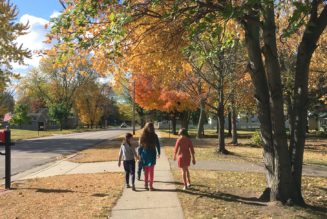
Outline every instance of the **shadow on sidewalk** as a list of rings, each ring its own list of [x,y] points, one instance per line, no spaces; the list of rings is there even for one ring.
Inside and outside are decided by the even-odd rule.
[[[174,185],[185,185],[183,183],[175,181],[154,181],[155,184],[156,182],[159,183],[176,184]],[[208,186],[196,184],[192,184],[193,186],[200,187],[204,187],[208,188]]]
[[[267,204],[266,203],[268,202],[263,201],[258,198],[254,197],[244,197],[228,193],[222,192],[208,192],[200,190],[193,188],[187,189],[189,190],[173,189],[168,189],[154,188],[156,189],[152,192],[172,192],[183,193],[191,195],[197,196],[196,199],[204,197],[207,197],[213,199],[217,199],[229,202],[235,202],[239,203],[240,202],[244,204],[250,205],[261,206],[266,206]],[[192,187],[206,187],[208,186],[200,185],[192,185]],[[177,183],[180,184],[182,183]]]

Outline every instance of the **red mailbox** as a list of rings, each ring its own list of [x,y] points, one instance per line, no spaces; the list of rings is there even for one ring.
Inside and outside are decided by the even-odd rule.
[[[5,144],[5,130],[0,130],[0,143]]]

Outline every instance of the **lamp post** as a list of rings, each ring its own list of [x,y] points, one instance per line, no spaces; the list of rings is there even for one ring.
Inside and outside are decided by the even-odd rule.
[[[133,131],[133,135],[135,135],[135,81],[133,81],[133,108],[132,123]]]

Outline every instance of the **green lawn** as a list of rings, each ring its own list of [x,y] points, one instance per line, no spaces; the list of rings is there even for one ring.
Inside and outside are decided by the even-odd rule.
[[[251,138],[255,131],[251,130],[238,130],[237,132],[239,136]],[[204,133],[207,138],[216,138],[217,136],[216,129],[205,129]],[[188,131],[188,132],[191,137],[195,137],[197,133],[197,129],[193,128],[190,128]],[[169,133],[169,130],[167,129],[160,129],[161,132]],[[228,134],[228,130],[225,130],[225,134]],[[172,133],[171,129],[170,132],[171,133]],[[178,133],[178,130],[177,131]]]
[[[27,130],[15,129],[11,129],[11,136],[12,140],[18,140],[29,139],[33,138],[49,136],[56,135],[67,134],[84,132],[89,131],[94,131],[99,130],[101,129],[78,129],[60,130],[55,130],[41,131]]]

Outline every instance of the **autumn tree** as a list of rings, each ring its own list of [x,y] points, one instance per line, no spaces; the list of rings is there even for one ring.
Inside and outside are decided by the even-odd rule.
[[[17,23],[13,21],[15,21],[18,15],[18,11],[15,5],[13,5],[10,1],[4,0],[0,0],[0,12],[1,16],[0,23],[0,92],[3,92],[6,86],[6,83],[9,82],[11,76],[15,76],[12,71],[12,63],[16,62],[20,64],[24,64],[24,58],[30,58],[31,56],[30,51],[21,47],[23,46],[15,42],[18,37],[27,33],[28,28],[28,24]]]
[[[76,56],[75,57],[67,55],[68,56],[61,56],[58,61],[56,56],[51,56],[46,58],[41,61],[39,68],[35,71],[33,80],[35,83],[34,85],[37,89],[38,95],[42,96],[46,101],[48,106],[52,106],[55,112],[57,112],[60,117],[59,121],[64,122],[61,125],[64,129],[65,125],[65,121],[67,120],[68,116],[72,109],[74,102],[74,98],[76,94],[78,88],[84,84],[87,80],[97,74],[88,64],[88,60],[84,57]],[[62,120],[61,115],[65,116]]]
[[[38,86],[42,86],[42,90],[47,90],[47,84],[40,85],[38,79],[39,70],[36,68],[30,70],[26,76],[20,78],[19,82],[16,87],[15,92],[16,90],[17,103],[29,105],[29,111],[34,113],[38,112],[41,108],[46,108],[47,106],[47,100],[45,96],[39,89]]]
[[[154,45],[157,41],[153,41],[156,37],[165,35],[167,40],[172,35],[183,32],[187,35],[193,31],[189,29],[195,25],[202,31],[206,30],[206,23],[221,20],[233,20],[241,27],[249,61],[248,66],[254,88],[254,95],[256,100],[261,133],[264,143],[264,161],[267,174],[267,188],[266,192],[271,200],[286,202],[291,200],[300,205],[304,203],[301,191],[301,183],[308,103],[308,80],[310,63],[318,41],[327,24],[327,5],[321,0],[313,0],[308,2],[296,1],[261,1],[257,0],[245,1],[199,1],[195,0],[181,1],[129,1],[107,4],[103,2],[85,1],[67,1],[67,8],[54,27],[54,32],[61,30],[64,34],[77,27],[77,34],[65,34],[65,40],[74,44],[85,46],[92,50],[97,47],[99,57],[107,57],[115,51],[122,38],[131,34],[124,32],[127,25],[135,25],[134,29],[142,28],[140,38],[144,36],[153,36],[143,43]],[[297,43],[293,92],[294,100],[292,104],[294,120],[294,138],[291,145],[287,145],[283,107],[283,90],[281,76],[281,66],[279,61],[277,39],[281,39],[291,35],[298,30],[302,35]],[[289,17],[289,24],[281,36],[276,29],[276,20],[281,16]],[[145,28],[149,25],[146,19],[156,23],[156,27],[161,29],[162,35]],[[155,69],[168,69],[157,58]],[[184,46],[183,41],[172,42],[176,49]],[[289,151],[294,151],[295,162],[291,163]],[[131,41],[126,40],[120,48],[124,50]],[[141,62],[148,66],[141,57],[136,68],[142,67]],[[224,26],[217,21],[216,29],[220,29]],[[175,66],[175,59],[171,59],[171,65]],[[172,71],[168,73],[180,73],[180,71]],[[164,44],[168,41],[158,41]],[[101,58],[101,63],[106,59]],[[100,25],[106,23],[105,27]]]
[[[98,125],[103,115],[107,97],[105,95],[107,87],[106,84],[102,85],[98,84],[95,80],[89,80],[78,88],[76,93],[75,100],[75,110],[82,123],[86,124],[92,128]]]

